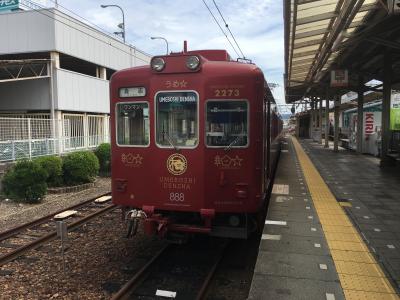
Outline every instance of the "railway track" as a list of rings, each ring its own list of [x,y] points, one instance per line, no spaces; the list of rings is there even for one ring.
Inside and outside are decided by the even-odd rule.
[[[54,216],[62,212],[69,210],[76,210],[78,213],[65,220],[69,232],[81,226],[94,218],[104,214],[118,207],[117,206],[106,202],[96,203],[95,200],[101,197],[107,196],[111,193],[106,193],[65,209],[56,212],[35,220],[10,229],[0,233],[0,266],[1,266],[19,257],[28,251],[36,248],[43,244],[57,238]]]
[[[201,239],[200,241],[194,242],[187,245],[180,245],[170,244],[164,247],[143,266],[113,297],[112,300],[133,299],[159,299],[163,297],[178,299],[205,299],[209,285],[227,249],[230,242],[226,240]]]

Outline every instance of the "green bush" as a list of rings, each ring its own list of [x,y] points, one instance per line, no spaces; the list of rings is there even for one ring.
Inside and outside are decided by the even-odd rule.
[[[103,172],[110,172],[111,168],[111,147],[110,143],[102,143],[96,148],[95,152],[94,152],[97,157],[99,161],[100,167],[100,171]]]
[[[12,198],[16,198],[30,202],[39,202],[47,192],[47,187],[46,180],[48,175],[45,169],[36,161],[22,160],[16,163],[12,168],[8,170],[3,179],[3,190],[6,195]]]
[[[61,186],[63,182],[62,173],[63,175],[62,165],[63,163],[61,158],[57,156],[43,156],[45,157],[40,157],[34,160],[36,161],[47,171],[48,175],[47,182],[48,186],[52,187]]]
[[[71,153],[64,157],[63,164],[63,172],[64,182],[69,185],[88,183],[93,181],[97,175],[99,170],[99,163],[98,159],[94,153],[90,151],[80,151]]]

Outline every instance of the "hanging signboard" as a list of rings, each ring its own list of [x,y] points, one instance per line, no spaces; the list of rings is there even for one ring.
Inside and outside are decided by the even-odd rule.
[[[365,136],[373,134],[375,131],[375,123],[377,118],[376,117],[374,112],[365,112],[364,115],[364,134]]]
[[[364,111],[363,125],[364,129],[364,136],[366,136],[377,132],[378,129],[381,125],[382,116],[382,112],[378,111]]]
[[[348,85],[348,70],[332,70],[331,73],[331,87],[347,87]]]
[[[0,0],[0,11],[6,11],[19,8],[19,0]]]
[[[379,155],[379,149],[378,142],[381,136],[381,125],[382,111],[363,111],[363,136],[362,149],[363,153],[368,153],[374,155]]]
[[[392,90],[391,97],[390,116],[390,130],[400,130],[400,91]]]

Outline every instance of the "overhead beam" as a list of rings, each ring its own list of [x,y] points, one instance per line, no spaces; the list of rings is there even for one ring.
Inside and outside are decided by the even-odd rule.
[[[306,69],[302,70],[298,70],[294,72],[293,73],[291,78],[290,78],[291,80],[296,79],[301,76],[303,80],[304,79],[305,79],[306,74],[307,76],[308,70],[309,69]]]
[[[289,82],[292,83],[305,84],[309,84],[309,82],[305,81],[290,80]]]
[[[294,54],[294,46],[295,34],[297,19],[297,1],[299,0],[294,0],[293,6],[294,5],[293,15],[291,33],[292,31],[291,41],[291,45],[290,50],[291,50],[290,54],[289,63],[287,71],[287,75],[288,73],[290,77],[292,75],[290,74],[289,73],[289,69],[291,69],[293,56]],[[290,18],[290,13],[289,16]]]
[[[317,30],[313,30],[300,33],[297,33],[295,36],[296,39],[304,38],[314,36],[320,35],[326,33],[327,30],[325,29],[321,29]]]
[[[297,71],[300,70],[307,70],[305,69],[309,70],[312,65],[313,64],[309,63],[307,64],[297,65],[293,67],[292,72],[293,70],[293,72],[297,70]]]
[[[314,58],[307,58],[309,59],[298,60],[293,62],[293,65],[296,65],[294,64],[299,65],[297,64],[301,65],[313,62]]]
[[[296,44],[296,42],[294,45],[294,49],[297,49],[310,46],[317,45],[321,43],[321,40],[319,39],[314,39],[314,40],[303,42],[301,42]]]
[[[365,0],[350,0],[346,2],[344,7],[340,11],[335,23],[334,22],[333,27],[328,36],[319,56],[318,57],[314,66],[310,71],[308,77],[311,81],[315,77],[317,72],[324,66],[326,62],[329,57],[330,52],[332,51],[332,47],[334,43],[343,29],[347,28],[348,24],[350,24],[357,12],[358,12],[364,1]]]
[[[298,0],[298,3],[299,5],[304,4],[315,2],[320,1],[318,0]]]
[[[391,48],[393,48],[399,50],[400,48],[400,43],[383,39],[384,38],[375,37],[371,37],[366,39],[368,41]]]
[[[302,25],[320,21],[324,20],[328,20],[333,18],[337,16],[337,14],[333,12],[329,12],[327,13],[320,14],[318,15],[314,15],[309,17],[305,17],[300,19],[297,19],[297,25]]]
[[[348,27],[348,29],[353,28],[355,28],[360,26],[364,23],[361,21],[354,21],[356,22],[352,22]]]
[[[354,44],[357,45],[364,40],[365,40],[370,37],[384,33],[387,34],[399,28],[398,22],[393,22],[393,20],[389,18],[385,18],[385,16],[383,16],[373,23],[368,23],[368,28],[364,29],[361,33],[354,36],[350,39],[348,41],[344,42],[341,44],[339,49],[347,47]],[[349,28],[353,26],[354,21],[349,27]],[[363,23],[361,22],[356,22],[359,23]]]
[[[327,31],[324,36],[322,40],[325,42],[326,42],[327,38],[330,33],[335,20],[336,19],[332,18],[329,23],[328,28],[327,26]],[[324,44],[322,43],[321,43],[319,48],[315,53],[314,62],[314,66],[316,63],[316,59],[321,55],[321,51]],[[336,13],[339,13],[342,7],[344,0],[339,0],[336,5],[335,10]],[[325,75],[323,75],[317,80],[321,80],[321,78]],[[310,74],[309,73],[307,77],[309,77]],[[314,80],[314,78],[312,78],[310,79]],[[311,72],[311,69],[310,70]]]
[[[381,51],[376,52],[377,47],[366,47],[361,43],[368,38],[375,36],[386,36],[386,41],[387,39],[388,33],[394,37],[400,33],[399,28],[399,23],[392,18],[387,18],[387,12],[383,10],[376,12],[375,17],[374,15],[375,20],[366,24],[367,27],[358,33],[352,36],[348,41],[344,42],[340,45],[340,50],[345,48],[346,51],[341,53],[341,60],[345,65],[356,66],[361,69],[362,67],[366,77],[373,77],[377,79],[383,80],[382,76],[377,76],[377,69],[382,70],[381,63],[377,62],[383,57],[380,55],[376,55],[383,52]],[[376,65],[378,65],[375,70],[372,67]],[[360,53],[363,57],[360,60]],[[365,70],[369,70],[367,75]],[[351,26],[355,23],[354,21]]]
[[[297,68],[291,71],[293,72],[291,73],[292,75],[296,74],[300,72],[308,72],[309,68],[307,67],[303,67],[305,68]]]
[[[289,56],[289,47],[290,19],[290,1],[283,1],[283,7],[284,29],[284,37],[285,49],[284,53],[285,59],[285,77],[286,79],[288,74]]]
[[[363,12],[368,11],[375,9],[377,9],[376,3],[372,3],[370,4],[362,5],[360,9],[359,8],[359,12]]]
[[[293,57],[291,58],[296,58],[304,56],[313,55],[317,52],[315,50],[311,50],[309,51],[302,52],[294,54],[293,53]]]

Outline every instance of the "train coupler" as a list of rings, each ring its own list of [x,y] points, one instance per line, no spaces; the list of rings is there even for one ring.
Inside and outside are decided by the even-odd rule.
[[[128,211],[125,216],[125,219],[128,223],[128,229],[126,237],[129,238],[130,238],[136,235],[137,233],[138,228],[140,220],[146,219],[147,218],[146,213],[140,210],[133,209],[133,210]]]

